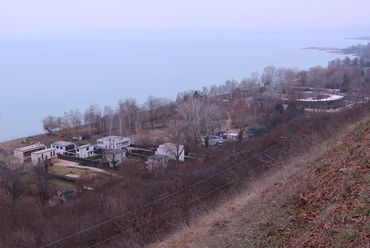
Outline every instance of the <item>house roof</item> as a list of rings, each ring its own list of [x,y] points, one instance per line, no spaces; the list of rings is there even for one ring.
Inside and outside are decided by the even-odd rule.
[[[302,99],[297,99],[298,101],[305,102],[321,102],[332,101],[339,100],[343,98],[343,96],[339,95],[328,95],[328,97],[321,99],[315,99],[311,97],[310,98]]]
[[[81,149],[93,146],[95,145],[93,145],[89,143],[89,144],[84,145],[76,147],[78,148],[76,149]]]
[[[38,143],[36,144],[27,146],[14,149],[16,150],[14,151],[19,151],[23,152],[33,150],[39,148],[45,148],[47,147],[43,144]]]
[[[109,154],[115,155],[125,152],[125,150],[116,149],[108,151]]]
[[[46,149],[34,152],[32,153],[37,155],[38,154],[48,153],[46,152],[54,151],[57,149],[55,148],[48,148]]]
[[[111,140],[109,139],[120,140],[129,140],[131,139],[127,137],[115,136],[108,136],[106,137],[105,137],[97,139],[98,141]]]
[[[66,198],[74,197],[76,194],[76,192],[74,188],[71,185],[67,185],[69,186],[59,189],[59,192]]]
[[[76,145],[72,142],[62,141],[56,141],[58,142],[54,142],[53,145],[63,146]]]

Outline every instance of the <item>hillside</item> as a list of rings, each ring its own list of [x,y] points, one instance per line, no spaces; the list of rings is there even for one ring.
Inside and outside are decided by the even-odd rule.
[[[150,247],[368,247],[370,243],[370,173],[370,150],[370,119],[366,119],[344,133],[339,135],[333,140],[319,144],[303,156],[295,159],[289,164],[278,170],[258,179],[248,190],[192,223],[164,241],[155,243]]]

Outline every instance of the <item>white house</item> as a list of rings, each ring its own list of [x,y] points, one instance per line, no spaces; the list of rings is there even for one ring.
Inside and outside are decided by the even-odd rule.
[[[165,143],[160,145],[159,146],[155,154],[166,155],[170,159],[176,160],[176,156],[178,155],[179,157],[179,161],[184,161],[185,150],[183,145],[179,145],[178,148],[175,144],[171,143]]]
[[[56,148],[49,148],[45,149],[31,153],[31,160],[33,164],[37,165],[44,162],[45,161],[48,163],[54,163],[58,161],[57,153],[56,152]]]
[[[74,155],[76,154],[75,145],[73,142],[62,141],[58,141],[51,144],[51,148],[56,148],[56,152],[59,154],[66,155]]]
[[[93,145],[89,143],[89,144],[84,145],[80,146],[79,145],[76,149],[76,153],[77,157],[83,158],[88,157],[94,156],[94,145]]]
[[[130,145],[130,138],[118,136],[110,136],[98,139],[97,140],[97,147],[103,149],[109,150],[116,149],[124,150],[124,147],[126,147]]]
[[[14,157],[19,159],[22,164],[25,162],[31,162],[31,154],[34,152],[46,149],[47,147],[43,144],[38,143],[36,144],[18,148],[17,147],[14,151]]]

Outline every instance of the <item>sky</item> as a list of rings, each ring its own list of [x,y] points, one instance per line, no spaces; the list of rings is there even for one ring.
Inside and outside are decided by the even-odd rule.
[[[134,28],[166,29],[186,27],[244,28],[329,28],[358,27],[369,26],[370,20],[369,10],[370,6],[370,0],[252,0],[128,0],[0,0],[0,35],[15,35],[99,29]]]

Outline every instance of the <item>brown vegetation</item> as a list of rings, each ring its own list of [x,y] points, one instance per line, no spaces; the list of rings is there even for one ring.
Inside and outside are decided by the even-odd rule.
[[[39,206],[33,198],[23,194],[14,206],[8,205],[9,212],[5,211],[3,220],[6,225],[1,227],[2,246],[11,247],[36,247],[48,245],[52,247],[83,247],[97,244],[126,247],[141,246],[161,239],[168,233],[192,222],[192,218],[205,211],[210,211],[225,200],[245,189],[263,174],[279,167],[293,155],[302,154],[313,146],[338,134],[342,127],[361,118],[368,112],[368,104],[362,107],[332,114],[321,113],[297,116],[289,123],[281,123],[266,136],[212,149],[201,149],[196,156],[200,159],[180,165],[171,166],[160,174],[153,176],[147,172],[138,177],[141,173],[134,163],[121,172],[132,177],[122,178],[102,175],[95,179],[86,178],[85,182],[93,185],[93,190],[87,190],[75,201],[56,208],[42,207],[43,198],[38,198]],[[213,225],[221,231],[227,224],[224,220]],[[305,191],[300,191],[303,200],[309,199]],[[19,219],[25,212],[28,216],[24,219]],[[22,207],[27,201],[27,211]]]

